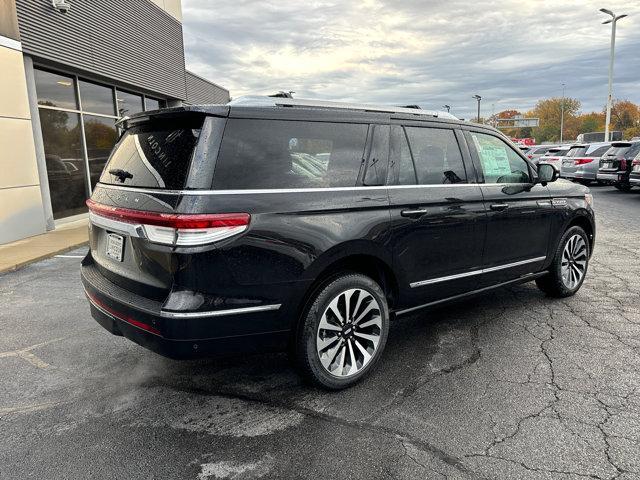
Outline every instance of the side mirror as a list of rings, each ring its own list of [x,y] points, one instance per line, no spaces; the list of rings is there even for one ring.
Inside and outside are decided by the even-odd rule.
[[[559,177],[559,173],[553,165],[545,163],[538,163],[538,182],[544,185],[551,182],[555,182]]]

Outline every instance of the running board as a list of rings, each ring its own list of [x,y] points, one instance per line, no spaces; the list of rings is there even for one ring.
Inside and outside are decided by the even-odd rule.
[[[431,307],[459,300],[499,288],[515,284],[527,282],[543,276],[547,274],[547,271],[541,271],[543,272],[531,273],[509,281],[486,287],[439,300],[406,309],[393,312],[397,316],[403,315],[409,313],[425,308]]]

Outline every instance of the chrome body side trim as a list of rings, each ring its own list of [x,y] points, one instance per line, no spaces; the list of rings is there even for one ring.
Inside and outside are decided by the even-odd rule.
[[[463,278],[492,272],[538,262],[545,260],[546,256],[543,256],[511,263],[462,273],[448,276],[424,280],[416,282],[410,283],[410,288],[415,288],[427,285]]]
[[[271,304],[269,305],[265,305],[250,307],[220,310],[196,312],[173,312],[162,310],[161,309],[160,316],[166,318],[192,318],[213,317],[233,315],[253,313],[278,310],[281,306],[281,304]]]
[[[530,281],[543,276],[548,273],[543,271],[544,272],[530,273],[514,279],[500,283],[475,290],[450,297],[409,308],[401,310],[395,312],[396,315],[402,315],[426,308],[438,305],[473,296],[485,292],[506,286]]]
[[[493,186],[499,186],[504,187],[510,185],[531,185],[529,184],[509,184],[487,183],[484,184],[472,183],[422,185],[405,185],[371,186],[338,187],[320,188],[271,189],[224,190],[165,190],[114,185],[99,183],[95,187],[117,190],[131,191],[137,193],[165,194],[182,195],[228,195],[251,194],[290,193],[304,193],[342,191],[363,191],[393,189],[424,188],[449,188]]]

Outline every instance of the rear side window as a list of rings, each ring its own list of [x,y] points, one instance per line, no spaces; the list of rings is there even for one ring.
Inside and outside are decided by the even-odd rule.
[[[486,183],[530,183],[530,178],[529,171],[527,162],[523,159],[505,142],[499,138],[489,135],[475,132],[471,132],[470,135],[477,154],[484,177]]]
[[[101,183],[150,188],[169,189],[180,189],[184,188],[194,152],[200,135],[202,120],[191,122],[182,122],[174,124],[164,123],[156,123],[145,126],[135,127],[127,130],[114,149],[100,177]]]
[[[624,155],[626,159],[633,159],[640,151],[640,143],[637,143],[632,145]]]
[[[576,157],[584,156],[586,152],[588,147],[584,146],[586,147],[573,147],[567,152],[566,156],[571,158]]]
[[[406,127],[406,130],[418,180],[418,184],[425,185],[463,183],[467,179],[461,153],[453,130],[423,127]]]
[[[600,157],[606,153],[608,151],[610,147],[609,145],[607,145],[599,147],[592,151],[587,151],[587,152],[586,156],[595,158]]]
[[[318,122],[230,119],[227,123],[215,169],[213,187],[218,190],[239,189],[313,188],[342,187],[351,187],[356,185],[364,154],[368,125]]]

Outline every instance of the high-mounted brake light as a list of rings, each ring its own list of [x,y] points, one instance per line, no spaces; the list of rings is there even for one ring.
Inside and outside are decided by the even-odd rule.
[[[593,158],[576,158],[574,161],[574,165],[582,165],[590,163],[595,159]]]
[[[133,231],[144,232],[144,236],[153,242],[177,246],[190,246],[203,245],[224,239],[240,233],[246,230],[250,222],[250,215],[246,213],[196,214],[173,214],[136,210],[99,204],[90,199],[86,203],[90,212],[90,216],[96,216],[108,219],[116,223],[122,223],[134,226]]]

